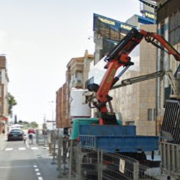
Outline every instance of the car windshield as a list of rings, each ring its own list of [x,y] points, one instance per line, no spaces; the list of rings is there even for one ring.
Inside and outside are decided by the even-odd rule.
[[[22,130],[21,130],[13,129],[15,130],[11,130],[10,133],[22,133]]]

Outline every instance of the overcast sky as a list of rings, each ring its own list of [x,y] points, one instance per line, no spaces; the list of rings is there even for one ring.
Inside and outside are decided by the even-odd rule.
[[[9,91],[15,98],[18,104],[14,109],[14,115],[17,114],[18,120],[43,122],[45,114],[47,119],[55,118],[55,104],[49,103],[56,100],[56,92],[65,82],[66,64],[74,57],[79,57],[84,55],[86,49],[93,54],[94,52],[94,44],[92,39],[88,40],[88,37],[93,35],[93,13],[99,14],[108,17],[124,22],[129,18],[135,14],[140,14],[140,4],[139,0],[0,0],[0,54],[5,54],[7,58],[7,68],[10,81],[9,84]]]

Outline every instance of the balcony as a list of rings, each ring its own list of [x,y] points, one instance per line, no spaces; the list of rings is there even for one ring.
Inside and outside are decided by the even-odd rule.
[[[82,80],[76,79],[75,79],[72,84],[73,87],[78,88],[82,88],[83,86],[83,84]]]

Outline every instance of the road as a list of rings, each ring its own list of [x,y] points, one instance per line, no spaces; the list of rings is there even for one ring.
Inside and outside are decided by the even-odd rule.
[[[49,157],[49,155],[47,149],[42,146],[38,146],[35,144],[30,145],[26,142],[25,144],[23,141],[5,141],[7,140],[1,138],[0,145],[0,180],[53,180],[57,180],[57,173],[56,166],[51,165],[52,157]]]

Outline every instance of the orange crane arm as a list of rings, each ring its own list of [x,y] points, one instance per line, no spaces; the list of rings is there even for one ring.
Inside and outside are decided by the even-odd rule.
[[[100,84],[101,85],[94,84],[90,84],[88,88],[91,92],[92,91],[96,92],[96,102],[94,102],[94,106],[103,114],[100,119],[100,124],[112,124],[111,120],[115,118],[114,114],[112,118],[106,118],[108,113],[108,109],[106,105],[108,102],[109,104],[112,99],[108,94],[113,85],[117,82],[122,75],[130,66],[134,64],[129,56],[131,52],[143,39],[144,38],[147,42],[151,42],[151,43],[159,48],[163,49],[163,46],[167,51],[168,53],[173,55],[177,61],[180,61],[180,54],[162,37],[158,34],[157,33],[153,33],[142,30],[138,31],[138,30],[133,28],[108,54],[104,59],[107,63],[105,67],[103,68],[107,69],[107,70]],[[123,66],[124,70],[116,77],[115,76],[118,69]],[[160,46],[153,41],[157,40],[162,46]],[[115,124],[117,121],[112,120]]]

